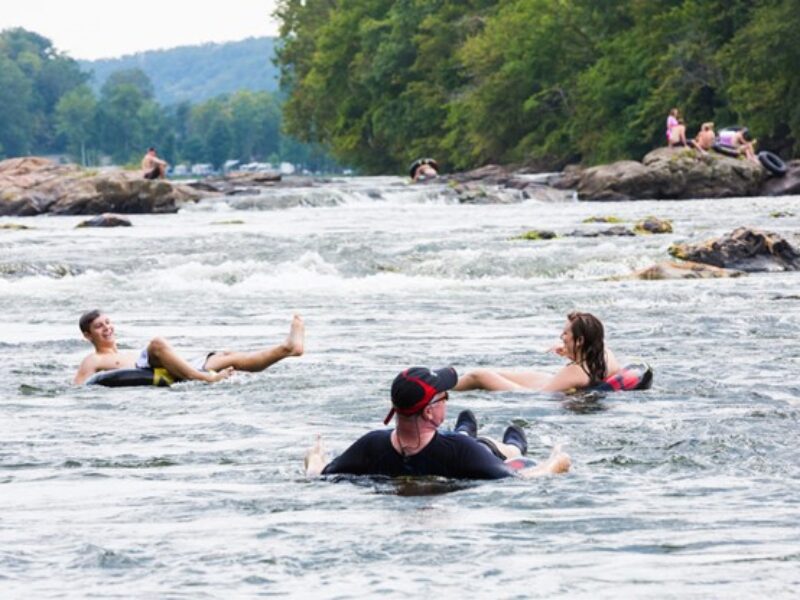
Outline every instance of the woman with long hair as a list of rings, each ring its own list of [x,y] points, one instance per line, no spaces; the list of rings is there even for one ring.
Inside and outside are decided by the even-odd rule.
[[[580,389],[597,385],[618,372],[621,367],[613,353],[605,347],[603,326],[599,319],[589,313],[579,312],[572,312],[567,317],[566,323],[561,335],[562,344],[551,350],[571,361],[554,374],[532,371],[511,371],[479,369],[467,373],[460,377],[454,391],[481,389],[496,391],[521,390],[534,390],[552,392],[564,392],[574,389]]]

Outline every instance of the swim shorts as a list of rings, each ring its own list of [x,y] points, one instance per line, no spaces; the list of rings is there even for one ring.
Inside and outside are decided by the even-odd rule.
[[[194,368],[200,371],[206,371],[205,366],[208,359],[218,351],[212,351],[203,356],[202,356],[187,360]],[[140,352],[138,357],[135,363],[135,367],[141,369],[150,369],[154,368],[150,363],[147,348],[143,348]]]

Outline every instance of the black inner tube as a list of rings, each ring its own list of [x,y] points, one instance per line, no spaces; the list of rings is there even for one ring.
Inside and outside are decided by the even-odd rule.
[[[775,175],[781,176],[786,174],[787,170],[786,165],[780,157],[773,153],[768,151],[760,151],[758,155],[759,160],[764,167],[766,169]]]

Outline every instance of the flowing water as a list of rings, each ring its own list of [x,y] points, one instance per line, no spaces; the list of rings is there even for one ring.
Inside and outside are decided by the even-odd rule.
[[[120,597],[221,598],[273,595],[338,598],[436,593],[454,597],[791,597],[800,586],[800,342],[800,274],[776,273],[717,280],[647,281],[613,279],[666,258],[669,243],[717,236],[744,224],[775,231],[798,242],[800,197],[595,204],[509,196],[509,205],[461,205],[442,186],[410,187],[393,178],[364,178],[303,190],[287,190],[202,203],[172,215],[132,215],[133,228],[75,229],[79,217],[3,219],[32,227],[25,231],[0,230],[0,423],[0,598]],[[559,442],[574,460],[570,474],[530,481],[393,483],[367,480],[335,483],[304,478],[301,459],[317,433],[335,453],[370,429],[381,427],[392,377],[407,365],[455,365],[461,372],[478,366],[558,368],[561,359],[543,351],[557,342],[567,312],[576,309],[591,311],[604,321],[609,344],[619,356],[644,358],[656,370],[653,389],[594,398],[560,398],[534,393],[455,393],[449,403],[448,425],[464,407],[477,413],[483,433],[499,436],[511,420],[525,427],[534,459]],[[283,340],[293,311],[303,315],[307,325],[306,353],[257,374],[243,374],[216,385],[184,383],[169,389],[74,387],[70,380],[89,346],[79,335],[77,317],[93,306],[110,313],[123,348],[136,350],[157,334],[166,337],[187,356],[223,348],[256,349]],[[674,221],[670,235],[523,241],[511,239],[532,227],[566,233],[609,227],[581,222],[591,215],[615,215],[631,223],[650,214]]]

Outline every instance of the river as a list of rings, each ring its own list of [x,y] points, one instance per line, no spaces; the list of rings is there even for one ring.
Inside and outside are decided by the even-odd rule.
[[[458,205],[438,186],[408,187],[398,178],[355,178],[312,189],[286,190],[200,203],[173,215],[133,215],[131,228],[75,229],[80,217],[3,218],[32,228],[0,231],[0,423],[0,595],[4,598],[226,598],[264,595],[339,598],[374,596],[402,599],[413,593],[496,598],[725,597],[793,597],[800,584],[800,273],[753,274],[737,279],[662,281],[614,280],[666,258],[670,242],[710,238],[747,224],[791,237],[800,230],[800,197],[758,198],[675,202],[593,203],[531,199],[499,205]],[[647,360],[656,371],[652,390],[563,399],[542,394],[473,392],[451,395],[448,425],[464,407],[477,413],[482,433],[499,436],[511,420],[525,427],[534,459],[559,442],[574,460],[570,474],[528,481],[404,485],[378,481],[336,482],[306,479],[301,468],[304,451],[319,433],[334,454],[383,421],[392,377],[407,365],[454,366],[461,372],[478,366],[558,368],[561,359],[544,351],[557,342],[566,314],[578,308],[600,316],[616,355]],[[282,341],[294,311],[303,315],[307,328],[306,353],[257,374],[242,374],[218,384],[183,383],[170,388],[102,389],[70,385],[77,365],[89,349],[76,326],[79,314],[97,306],[112,316],[122,348],[137,349],[158,334],[190,356],[217,348],[253,349]],[[648,214],[673,220],[674,234],[525,241],[512,239],[530,228],[560,233],[609,227],[582,221],[600,215],[616,215],[629,225]]]

